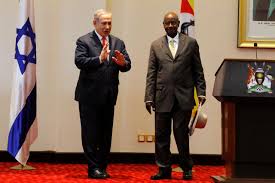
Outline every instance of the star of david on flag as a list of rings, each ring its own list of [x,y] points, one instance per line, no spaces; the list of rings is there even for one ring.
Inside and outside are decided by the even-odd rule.
[[[15,58],[18,62],[19,67],[22,74],[25,72],[26,67],[29,62],[32,63],[36,64],[36,51],[35,34],[32,29],[31,24],[28,17],[26,22],[21,29],[17,29],[16,46],[15,51]],[[22,54],[19,49],[21,45],[22,47],[26,46],[30,46],[27,48],[25,48]],[[26,45],[25,43],[28,43],[29,41],[30,43]],[[28,48],[30,49],[30,52],[28,52]],[[22,44],[19,43],[23,42],[22,43]]]
[[[26,166],[29,156],[30,147],[31,145],[37,137],[38,132],[36,114],[36,44],[35,40],[34,17],[34,0],[20,0],[19,3],[19,24],[18,24],[15,49],[15,58],[17,62],[14,62],[14,70],[12,90],[11,98],[10,113],[10,124],[8,140],[8,145],[7,150],[21,165]]]

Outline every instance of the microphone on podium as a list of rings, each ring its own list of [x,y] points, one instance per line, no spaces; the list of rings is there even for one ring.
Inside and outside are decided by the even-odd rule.
[[[254,43],[254,47],[256,50],[256,61],[258,59],[257,52],[257,47],[258,49],[257,43]]]

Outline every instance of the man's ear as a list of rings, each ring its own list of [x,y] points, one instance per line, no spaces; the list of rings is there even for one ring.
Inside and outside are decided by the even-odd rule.
[[[96,20],[93,20],[93,24],[95,27],[96,23]]]

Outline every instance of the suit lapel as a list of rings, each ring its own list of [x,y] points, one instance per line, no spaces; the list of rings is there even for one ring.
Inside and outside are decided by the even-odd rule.
[[[99,55],[102,49],[102,45],[101,42],[95,32],[94,30],[91,34],[91,36],[93,47],[97,48],[97,50],[99,53]]]
[[[110,51],[109,58],[109,63],[112,63],[112,55],[114,55],[115,42],[113,38],[111,38],[113,37],[109,35],[108,39],[109,37],[109,47]]]
[[[175,55],[175,59],[179,56],[183,49],[184,48],[186,36],[180,33],[179,34],[179,40],[178,47],[177,51]]]

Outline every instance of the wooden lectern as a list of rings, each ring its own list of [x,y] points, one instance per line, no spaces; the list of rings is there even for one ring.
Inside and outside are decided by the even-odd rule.
[[[237,183],[275,183],[275,79],[275,61],[265,60],[225,59],[214,76],[216,76],[213,92],[214,97],[221,102],[222,122],[222,154],[225,161],[226,174],[223,176],[212,176],[214,182]]]

